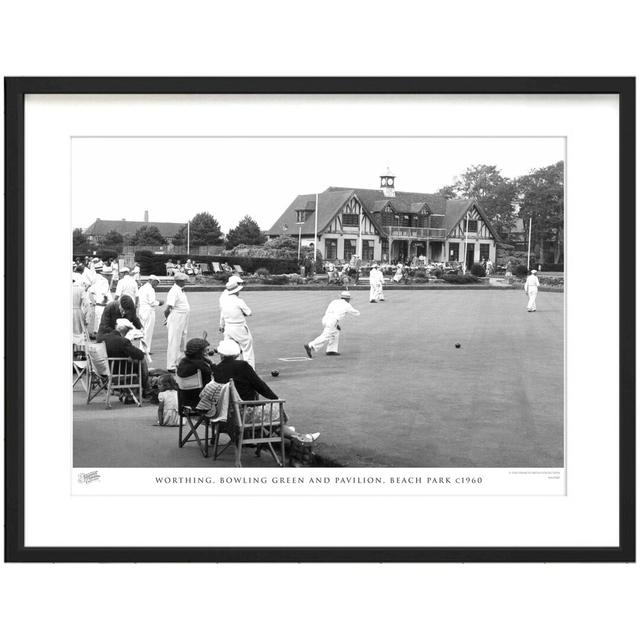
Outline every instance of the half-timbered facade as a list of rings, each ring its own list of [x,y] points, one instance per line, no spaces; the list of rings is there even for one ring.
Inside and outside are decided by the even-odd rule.
[[[349,260],[356,253],[364,262],[371,261],[394,262],[424,255],[432,262],[463,261],[478,262],[485,258],[495,261],[497,235],[479,204],[475,200],[447,199],[435,194],[395,191],[395,177],[388,173],[381,177],[381,190],[330,187],[318,195],[317,236],[319,249],[325,259],[336,262]],[[303,246],[313,244],[316,227],[316,196],[312,194],[298,195],[267,233],[272,238],[283,234],[298,235]]]

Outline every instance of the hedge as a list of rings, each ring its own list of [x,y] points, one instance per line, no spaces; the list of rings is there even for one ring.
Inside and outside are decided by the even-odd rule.
[[[475,283],[479,282],[479,278],[471,274],[443,274],[441,279],[445,282],[452,284],[466,284]]]
[[[230,266],[239,265],[246,273],[252,273],[261,268],[267,269],[270,274],[283,274],[297,272],[298,268],[297,261],[274,258],[263,258],[244,256],[207,256],[180,254],[155,254],[148,250],[142,250],[135,253],[135,261],[140,263],[141,275],[166,275],[165,263],[170,260],[175,263],[178,259],[183,265],[188,258],[197,264],[208,264],[212,271],[211,265],[214,261],[220,263],[227,262]]]

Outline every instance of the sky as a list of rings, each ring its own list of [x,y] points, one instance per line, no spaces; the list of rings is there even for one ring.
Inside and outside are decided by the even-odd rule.
[[[150,222],[185,222],[199,212],[207,211],[215,216],[225,233],[249,214],[265,230],[271,227],[297,194],[321,192],[330,186],[379,188],[381,175],[389,168],[396,177],[396,190],[432,193],[451,183],[472,164],[496,165],[505,177],[513,178],[564,159],[564,138],[555,137],[515,138],[328,137],[233,137],[161,138],[82,137],[72,139],[71,219],[73,227],[86,228],[98,218],[111,219],[143,220],[147,209]]]

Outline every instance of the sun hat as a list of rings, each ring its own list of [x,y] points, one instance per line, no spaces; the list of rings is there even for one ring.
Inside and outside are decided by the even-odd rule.
[[[118,318],[116,321],[116,329],[119,329],[118,330],[122,328],[133,329],[135,328],[133,324],[128,319],[124,318]]]
[[[227,282],[225,286],[228,293],[232,294],[238,292],[243,289],[243,285],[244,281],[237,276],[231,276]]]
[[[130,270],[129,267],[123,266],[120,270],[121,273],[128,272]]]
[[[532,274],[536,274],[537,272],[537,270],[536,269],[532,269],[531,272]]]
[[[351,297],[351,295],[349,291],[342,291],[340,295],[341,298],[346,299],[350,299]]]
[[[148,278],[149,281],[152,280],[159,282],[159,277],[158,277],[154,275],[150,275]]]
[[[240,346],[234,341],[230,339],[223,339],[218,345],[216,350],[221,356],[228,357],[236,357],[240,355]]]
[[[179,272],[174,275],[174,281],[178,282],[179,281],[188,281],[189,277],[185,274],[181,272]]]

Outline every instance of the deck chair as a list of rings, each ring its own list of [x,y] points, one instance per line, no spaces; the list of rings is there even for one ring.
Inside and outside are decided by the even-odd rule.
[[[85,345],[90,342],[86,326],[83,334],[74,334],[72,347],[73,353],[72,363],[73,371],[73,381],[72,388],[75,388],[78,383],[80,383],[85,393],[87,392],[88,364]]]
[[[265,399],[254,401],[243,401],[238,394],[232,379],[229,384],[229,418],[228,427],[236,448],[235,457],[235,467],[241,467],[242,449],[244,445],[258,445],[256,453],[259,456],[261,446],[266,445],[276,463],[280,466],[285,466],[285,448],[284,427],[286,419],[284,409],[285,400],[279,399],[273,400]],[[274,444],[280,444],[280,459],[274,448]],[[217,455],[217,442],[214,442],[214,450]]]
[[[180,422],[179,427],[179,438],[178,445],[181,449],[188,442],[192,440],[196,441],[204,457],[208,457],[208,453],[210,421],[205,411],[197,409],[189,404],[185,404],[184,391],[202,390],[203,386],[202,375],[200,369],[194,374],[187,377],[182,377],[174,375],[178,388],[178,398]],[[185,437],[183,436],[185,421],[189,430]],[[199,427],[203,427],[204,433],[204,437],[200,436]]]
[[[212,262],[212,268],[214,273],[218,273],[222,272],[222,269],[219,262]]]
[[[105,343],[88,343],[85,347],[88,365],[87,382],[87,405],[103,391],[106,393],[105,404],[105,409],[111,409],[111,398],[113,390],[120,392],[121,398],[131,398],[138,407],[142,407],[142,361],[123,357],[108,357]]]
[[[233,268],[238,275],[243,275],[244,273],[244,272],[241,267],[242,266],[235,264],[237,265],[233,265]]]

